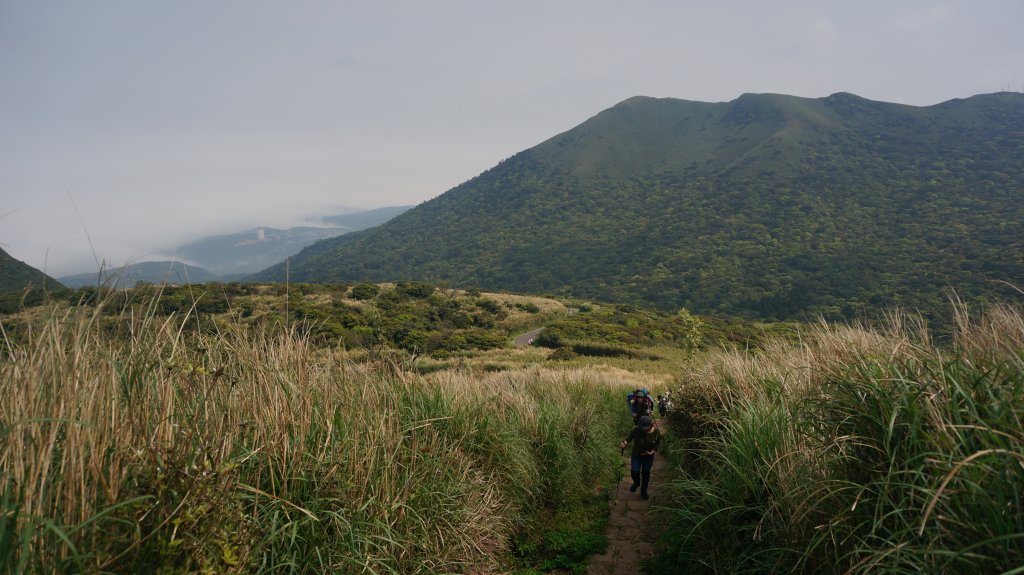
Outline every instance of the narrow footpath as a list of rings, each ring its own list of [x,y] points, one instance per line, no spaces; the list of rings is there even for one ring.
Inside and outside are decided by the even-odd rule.
[[[610,518],[604,533],[609,542],[606,553],[592,557],[588,565],[587,575],[639,575],[641,562],[654,555],[654,543],[660,532],[651,503],[657,502],[660,489],[669,478],[670,471],[667,459],[659,453],[653,463],[649,490],[650,500],[642,500],[639,492],[630,493],[629,487],[632,483],[629,471],[629,457],[625,457],[625,475],[609,494]]]

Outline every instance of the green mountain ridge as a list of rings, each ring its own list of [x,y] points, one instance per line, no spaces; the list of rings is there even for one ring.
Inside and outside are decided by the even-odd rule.
[[[15,258],[0,248],[0,292],[19,291],[29,287],[38,288],[54,289],[64,287],[55,279],[47,275],[43,272]]]
[[[495,167],[375,229],[315,243],[290,260],[291,281],[381,281],[418,279],[530,293],[551,293],[765,319],[793,319],[813,314],[848,317],[894,305],[929,311],[947,310],[951,289],[970,302],[1015,293],[1006,283],[1024,286],[1024,94],[989,94],[922,107],[871,101],[848,93],[814,99],[774,94],[745,94],[728,103],[712,103],[634,96],[569,130],[499,163]],[[264,281],[281,281],[283,264],[252,277]]]

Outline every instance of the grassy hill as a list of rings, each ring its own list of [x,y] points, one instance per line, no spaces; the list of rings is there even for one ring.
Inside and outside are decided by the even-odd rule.
[[[59,282],[40,271],[14,258],[0,248],[0,292],[20,291],[30,286],[38,288],[44,287],[50,289],[62,287]]]
[[[971,302],[1013,290],[1003,282],[1024,286],[1024,95],[1000,92],[921,108],[880,102],[840,93],[819,100],[772,94],[746,94],[727,104],[637,97],[622,102],[574,128],[506,160],[473,179],[375,229],[313,244],[291,259],[290,272],[293,281],[374,281],[418,279],[531,293],[555,293],[608,301],[640,302],[661,308],[769,319],[799,318],[811,314],[845,318],[897,304],[938,315],[946,309],[950,288]],[[283,281],[283,264],[252,277],[262,281]]]

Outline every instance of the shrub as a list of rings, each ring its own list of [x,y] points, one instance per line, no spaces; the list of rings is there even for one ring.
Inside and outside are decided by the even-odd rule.
[[[498,314],[504,311],[500,303],[494,300],[488,299],[481,299],[476,302],[476,306],[492,314]]]
[[[373,298],[380,292],[380,288],[377,285],[368,283],[361,283],[351,287],[349,294],[352,299],[361,300],[368,300]]]
[[[547,360],[557,361],[561,361],[574,359],[578,357],[578,355],[571,347],[562,347],[555,350],[547,356]]]
[[[529,313],[538,313],[541,311],[540,307],[535,304],[531,302],[527,303],[515,302],[514,307],[522,311]]]
[[[425,282],[410,281],[412,282],[400,282],[396,285],[396,289],[402,293],[411,297],[422,299],[427,298],[433,294],[435,290],[435,285]]]

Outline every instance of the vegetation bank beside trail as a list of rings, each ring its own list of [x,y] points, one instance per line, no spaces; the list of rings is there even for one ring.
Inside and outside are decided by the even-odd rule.
[[[768,342],[756,351],[717,350],[694,362],[675,395],[671,426],[682,437],[680,470],[685,474],[668,489],[671,526],[663,541],[662,553],[651,565],[653,574],[688,573],[1019,573],[1024,557],[1024,313],[1019,306],[995,305],[971,318],[963,307],[956,310],[953,336],[944,342],[911,317],[893,315],[883,328],[821,323],[796,346],[791,342]]]
[[[188,312],[154,313],[161,300],[139,300],[111,315],[97,307],[44,306],[15,339],[5,338],[0,368],[0,470],[0,571],[7,573],[215,573],[488,573],[530,569],[576,552],[588,555],[601,539],[589,542],[572,524],[603,482],[613,482],[626,391],[642,384],[635,375],[620,370],[559,367],[484,373],[448,370],[419,375],[383,358],[353,363],[341,349],[314,345],[308,329],[252,326],[244,330],[197,320]]]
[[[408,281],[400,284],[340,286],[150,286],[128,291],[80,290],[76,301],[44,294],[40,303],[0,317],[0,573],[468,573],[583,573],[587,559],[609,548],[601,535],[620,457],[616,445],[628,427],[624,395],[637,387],[673,391],[667,454],[680,479],[658,484],[656,508],[670,520],[650,573],[807,573],[1012,572],[1024,563],[1024,313],[1019,305],[992,305],[974,316],[958,306],[949,333],[928,330],[916,316],[892,314],[887,324],[760,324],[617,305],[462,291]],[[527,348],[512,346],[512,335],[543,325],[546,330]]]

